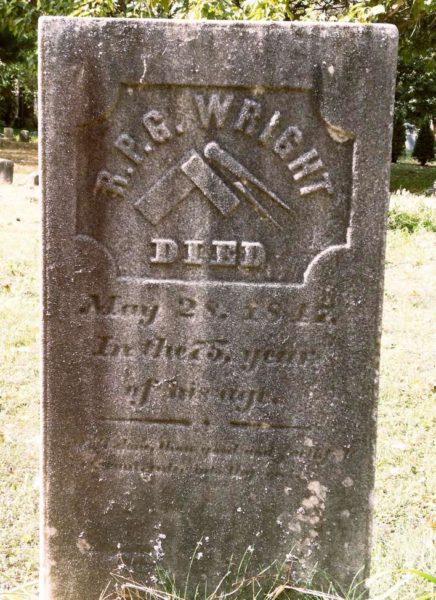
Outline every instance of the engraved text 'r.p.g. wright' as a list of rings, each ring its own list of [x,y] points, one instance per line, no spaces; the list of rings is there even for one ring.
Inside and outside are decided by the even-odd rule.
[[[193,148],[186,153],[135,202],[135,206],[152,225],[156,225],[167,216],[179,201],[195,189],[199,190],[224,217],[228,217],[239,204],[241,196],[247,200],[258,214],[280,229],[281,225],[255,195],[251,189],[263,192],[274,203],[289,213],[292,208],[228,150],[212,140],[199,149]],[[232,93],[213,92],[209,93],[191,93],[192,103],[199,127],[205,130],[210,128],[221,129],[227,128],[246,135],[256,137],[258,142],[285,162],[292,178],[297,183],[300,196],[308,196],[316,192],[324,191],[329,195],[333,193],[331,179],[315,147],[302,150],[304,140],[302,130],[297,125],[288,123],[278,109],[266,115],[260,100],[247,97],[240,99],[237,111],[231,116],[229,111],[236,98]],[[142,114],[143,139],[135,138],[126,132],[121,133],[114,142],[115,149],[129,160],[131,166],[125,174],[114,173],[105,168],[100,170],[96,179],[94,192],[125,198],[129,189],[132,174],[155,150],[185,134],[186,128],[183,118],[171,129],[162,111],[152,107]],[[228,183],[216,169],[223,172],[231,179]],[[176,188],[178,195],[173,195]]]

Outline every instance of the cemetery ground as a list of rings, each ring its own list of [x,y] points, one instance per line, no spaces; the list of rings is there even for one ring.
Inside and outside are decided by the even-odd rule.
[[[436,301],[435,275],[436,201],[422,194],[436,178],[436,166],[420,167],[407,162],[394,165],[392,180],[391,227],[388,233],[381,367],[381,387],[379,407],[374,531],[371,588],[371,598],[401,600],[436,597],[431,583],[403,569],[414,568],[430,574],[436,560],[432,547],[436,520],[434,514],[435,482],[432,478],[432,456],[434,461],[434,435],[431,431],[435,388],[432,379],[435,345],[432,341],[432,318]],[[0,149],[1,156],[15,161],[15,177],[13,186],[0,185],[0,385],[1,389],[0,406],[0,599],[35,598],[37,590],[39,462],[39,328],[40,212],[38,189],[29,185],[29,174],[37,168],[36,145],[12,144]]]

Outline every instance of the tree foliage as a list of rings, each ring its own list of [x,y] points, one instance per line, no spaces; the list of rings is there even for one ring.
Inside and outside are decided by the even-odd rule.
[[[32,109],[36,78],[36,59],[33,40],[19,37],[0,25],[0,121],[8,125],[13,124],[16,114],[20,114],[20,104],[22,109],[27,107],[31,113]]]
[[[37,18],[42,15],[64,15],[106,17],[146,17],[226,19],[283,20],[353,21],[358,22],[385,22],[394,24],[400,29],[402,50],[409,55],[433,47],[436,36],[436,0],[0,0],[0,15],[3,26],[23,38],[35,38]]]
[[[403,116],[400,113],[395,115],[393,126],[392,149],[392,162],[396,163],[398,159],[404,151],[405,147],[406,135],[405,128],[405,124]]]
[[[421,55],[417,55],[408,61],[400,55],[398,63],[396,98],[396,109],[404,115],[407,120],[420,124],[425,117],[436,117],[436,65],[432,59],[432,51],[428,51]]]
[[[4,56],[0,52],[0,88],[4,90],[6,81],[19,77],[21,85],[29,90],[36,87],[36,55],[37,19],[43,15],[62,15],[102,17],[218,19],[236,19],[286,21],[302,20],[394,23],[400,31],[400,65],[397,104],[407,118],[435,115],[435,78],[431,74],[436,65],[436,0],[0,0],[0,23],[3,32],[13,38],[14,53]],[[3,40],[0,34],[0,48]]]

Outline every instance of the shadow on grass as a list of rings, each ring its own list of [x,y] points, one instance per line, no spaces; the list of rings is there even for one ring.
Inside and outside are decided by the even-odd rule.
[[[414,194],[424,194],[428,188],[430,188],[436,180],[436,167],[435,163],[429,164],[423,167],[417,164],[405,160],[391,165],[390,192],[396,192],[402,189],[406,190]]]

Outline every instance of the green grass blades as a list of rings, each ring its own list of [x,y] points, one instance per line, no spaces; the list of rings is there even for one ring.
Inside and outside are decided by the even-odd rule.
[[[402,161],[391,165],[391,173],[390,190],[394,193],[403,190],[413,194],[425,194],[426,190],[430,188],[436,180],[436,163],[428,163],[424,168],[409,159],[403,159]]]
[[[247,576],[246,573],[250,560],[246,553],[238,564],[231,563],[219,583],[208,592],[206,584],[199,586],[193,591],[188,589],[189,577],[188,573],[185,582],[178,585],[173,576],[161,568],[157,568],[153,583],[145,585],[132,578],[114,574],[112,580],[109,584],[99,600],[224,600],[228,599],[237,600],[312,600],[316,598],[327,600],[361,600],[365,595],[361,584],[357,584],[345,593],[339,592],[331,581],[324,575],[317,573],[318,584],[322,589],[317,589],[310,581],[303,583],[294,583],[286,577],[286,565],[279,565],[276,561],[254,576]]]

